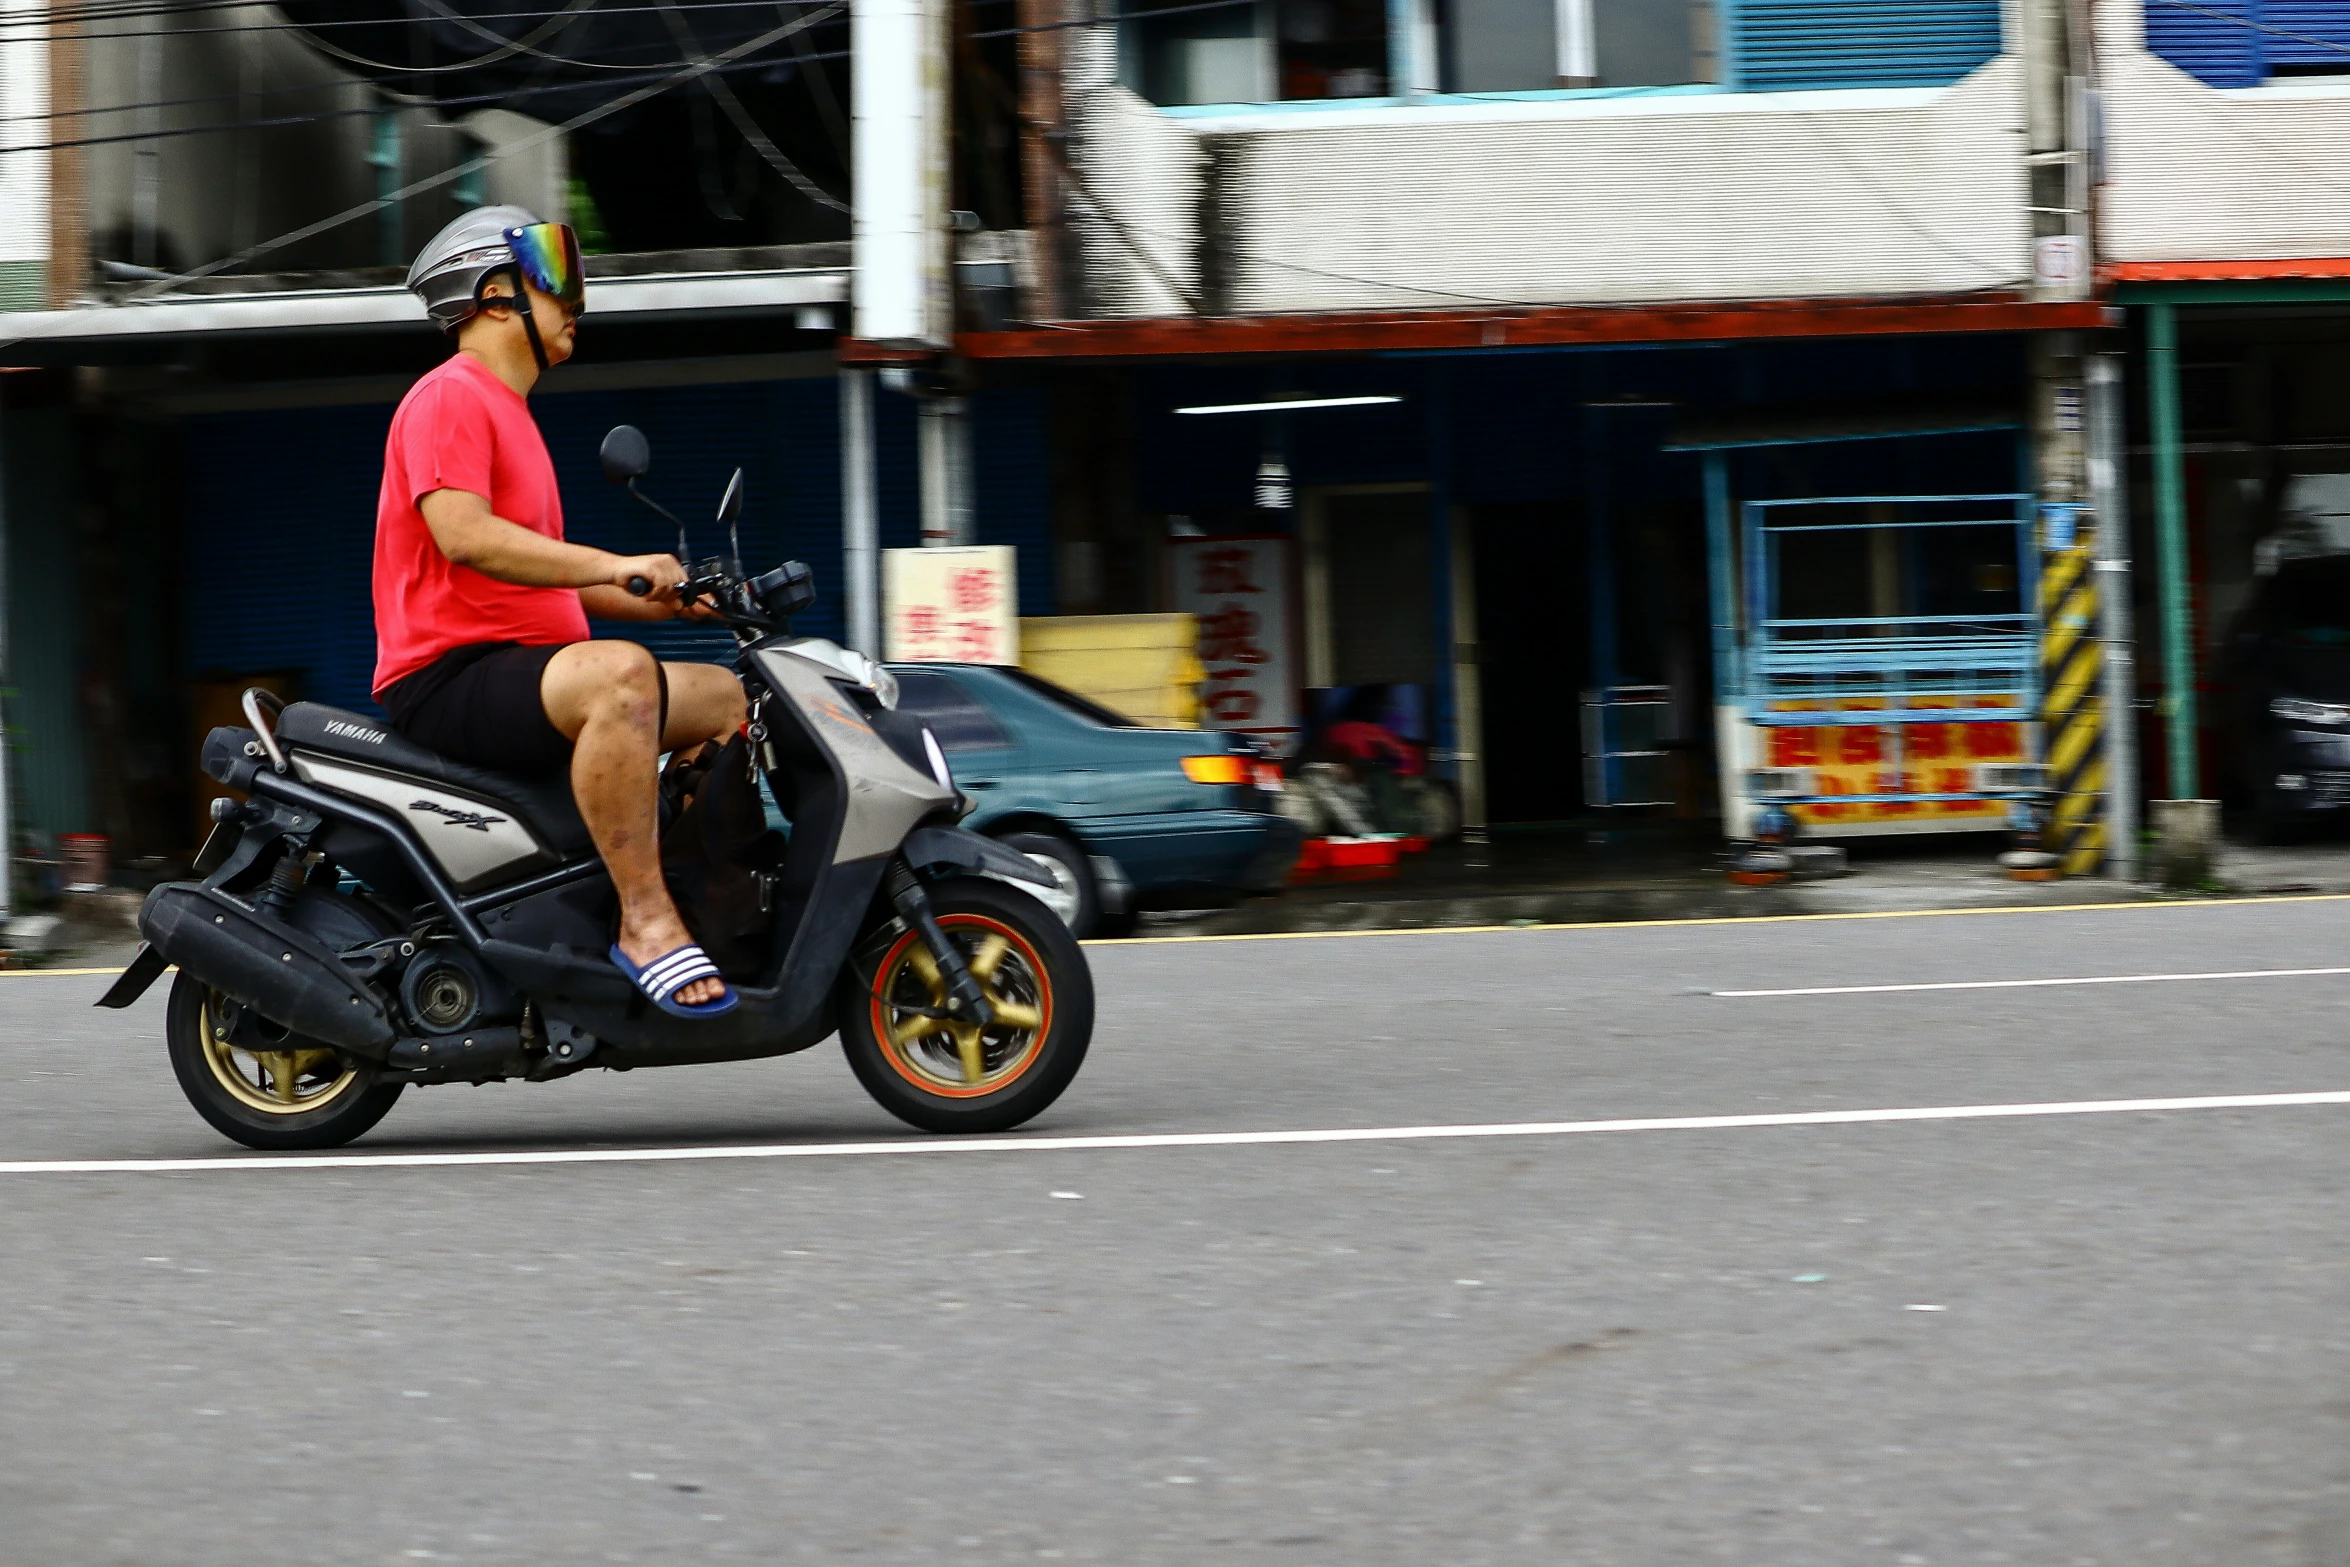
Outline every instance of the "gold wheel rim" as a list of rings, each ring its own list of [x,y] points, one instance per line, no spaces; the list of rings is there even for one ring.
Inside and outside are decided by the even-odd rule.
[[[1052,1023],[1051,983],[1037,950],[1013,928],[983,915],[948,915],[939,922],[960,949],[996,1017],[985,1027],[929,1014],[943,1010],[947,995],[944,978],[917,933],[906,931],[894,942],[880,965],[873,989],[872,1024],[884,1057],[898,1074],[924,1091],[948,1097],[975,1098],[999,1091],[1034,1067]]]
[[[244,1107],[273,1117],[306,1114],[340,1101],[357,1089],[361,1072],[329,1048],[305,1044],[290,1036],[287,1050],[256,1050],[229,1043],[216,1019],[209,991],[198,1008],[197,1025],[204,1062],[222,1089]]]

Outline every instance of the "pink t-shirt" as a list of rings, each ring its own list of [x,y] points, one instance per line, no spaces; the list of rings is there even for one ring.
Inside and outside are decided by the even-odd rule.
[[[588,639],[585,614],[576,589],[506,584],[449,560],[435,542],[417,503],[436,489],[460,489],[485,497],[494,515],[558,540],[565,535],[553,462],[525,400],[472,355],[459,351],[412,386],[394,414],[387,441],[374,547],[373,595],[379,652],[371,689],[378,693],[458,647],[479,643],[564,644]]]

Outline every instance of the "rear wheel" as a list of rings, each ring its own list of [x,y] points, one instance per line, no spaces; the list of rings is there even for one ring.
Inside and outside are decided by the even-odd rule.
[[[854,1072],[877,1101],[904,1121],[931,1132],[981,1133],[1008,1130],[1039,1114],[1060,1096],[1083,1062],[1093,1023],[1093,989],[1084,957],[1068,927],[1037,899],[996,882],[959,877],[932,886],[929,897],[940,926],[960,950],[995,1012],[994,1022],[981,1027],[947,1017],[945,983],[920,936],[894,920],[866,943],[843,976],[839,1005],[843,1046]]]
[[[378,1082],[377,1068],[306,1036],[293,1035],[259,1044],[230,1043],[226,998],[183,971],[178,975],[167,1003],[166,1046],[182,1090],[199,1114],[227,1137],[256,1149],[295,1150],[341,1146],[369,1130],[389,1111],[403,1084]]]

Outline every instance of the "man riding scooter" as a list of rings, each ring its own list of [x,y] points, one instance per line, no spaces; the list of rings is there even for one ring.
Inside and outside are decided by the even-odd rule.
[[[554,466],[525,400],[543,373],[572,356],[586,293],[577,239],[569,225],[543,223],[521,208],[501,205],[468,212],[423,247],[406,280],[457,349],[409,390],[391,422],[378,508],[372,583],[379,652],[372,690],[398,732],[456,761],[528,777],[567,769],[579,811],[616,887],[622,915],[610,958],[666,1013],[716,1017],[737,1005],[714,963],[688,933],[663,879],[659,857],[656,762],[660,753],[730,736],[744,720],[743,690],[731,672],[713,665],[661,663],[637,642],[590,639],[586,619],[667,620],[686,614],[677,592],[687,573],[671,554],[625,556],[566,541]]]

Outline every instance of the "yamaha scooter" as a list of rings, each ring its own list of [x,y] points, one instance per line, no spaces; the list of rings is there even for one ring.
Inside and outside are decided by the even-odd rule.
[[[444,759],[364,715],[245,691],[244,726],[214,728],[202,745],[205,772],[228,787],[192,879],[157,886],[141,910],[142,950],[98,1005],[126,1008],[175,964],[164,1032],[175,1074],[194,1108],[221,1133],[250,1147],[278,1150],[340,1146],[377,1124],[405,1088],[740,1060],[800,1052],[837,1033],[857,1078],[883,1107],[926,1131],[984,1133],[1015,1128],[1052,1104],[1080,1069],[1094,1020],[1087,960],[1060,919],[1022,885],[1051,885],[1033,860],[956,825],[969,809],[935,737],[915,716],[897,712],[895,679],[867,656],[789,630],[816,597],[809,568],[795,561],[749,576],[735,553],[692,566],[680,595],[732,631],[749,720],[713,764],[755,774],[784,823],[735,845],[730,875],[756,877],[749,966],[726,975],[740,1003],[724,1015],[683,1019],[660,1010],[608,959],[619,904],[564,780],[511,777]],[[667,518],[636,483],[651,466],[645,437],[621,425],[602,444],[605,475]],[[743,498],[738,469],[718,512],[732,535]]]

